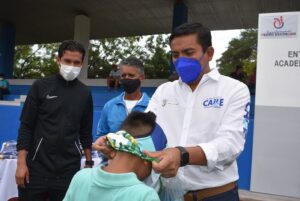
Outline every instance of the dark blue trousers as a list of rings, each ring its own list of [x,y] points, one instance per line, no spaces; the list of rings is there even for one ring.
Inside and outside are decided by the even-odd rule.
[[[236,187],[233,189],[228,191],[211,197],[205,198],[203,199],[197,198],[197,193],[190,193],[193,194],[192,199],[190,198],[189,197],[188,201],[192,200],[193,201],[240,201],[238,191],[238,187]]]
[[[35,177],[31,177],[29,182],[31,182],[25,186],[27,187],[25,188],[18,188],[19,196],[19,201],[62,201],[68,188],[71,178],[57,178]]]
[[[226,192],[215,196],[203,199],[203,201],[237,201],[241,200],[239,198],[238,189],[237,187],[232,190]]]

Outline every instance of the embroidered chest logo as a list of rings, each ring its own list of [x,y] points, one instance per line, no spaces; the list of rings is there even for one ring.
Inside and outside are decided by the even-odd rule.
[[[162,102],[162,107],[165,107],[167,105],[172,105],[176,106],[180,104],[176,101],[174,100],[169,101],[171,100],[163,99]]]
[[[216,97],[212,98],[209,98],[203,101],[203,106],[206,108],[214,107],[215,108],[219,108],[223,106],[224,104],[224,98]]]
[[[58,96],[50,96],[49,93],[46,97],[46,99],[51,99],[58,98]]]

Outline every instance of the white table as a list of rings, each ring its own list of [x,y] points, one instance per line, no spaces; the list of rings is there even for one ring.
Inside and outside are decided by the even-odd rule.
[[[14,197],[18,197],[17,184],[16,186],[15,179],[15,173],[17,162],[17,160],[15,159],[3,159],[5,160],[0,160],[0,200],[2,201],[6,201],[10,198]]]
[[[17,163],[17,159],[3,159],[5,160],[0,160],[0,201],[6,201],[11,198],[16,197],[18,197],[18,193],[17,186],[15,182],[15,174]],[[101,158],[93,158],[95,165],[93,166],[98,166],[101,162]],[[81,167],[84,167],[85,159],[82,159],[81,162]]]

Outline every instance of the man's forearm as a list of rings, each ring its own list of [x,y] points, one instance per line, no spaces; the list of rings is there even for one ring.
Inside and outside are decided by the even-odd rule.
[[[91,149],[84,149],[84,153],[87,161],[91,161],[92,159],[91,153]]]
[[[20,150],[18,152],[18,158],[17,163],[20,164],[26,164],[27,151],[24,149]]]
[[[186,147],[186,149],[189,153],[189,163],[187,164],[192,165],[207,165],[207,160],[204,152],[201,147],[197,146],[195,147]]]

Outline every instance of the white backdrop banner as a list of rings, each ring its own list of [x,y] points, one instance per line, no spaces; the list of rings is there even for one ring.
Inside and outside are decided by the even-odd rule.
[[[269,106],[300,107],[300,46],[299,29],[300,25],[299,22],[300,16],[299,12],[293,12],[289,13],[284,13],[262,14],[259,17],[258,50],[257,65],[257,78],[256,105]]]
[[[259,14],[257,70],[256,95],[253,145],[252,160],[251,185],[250,191],[300,198],[300,153],[299,149],[300,141],[300,31],[300,12],[291,12],[287,13],[281,13]]]

